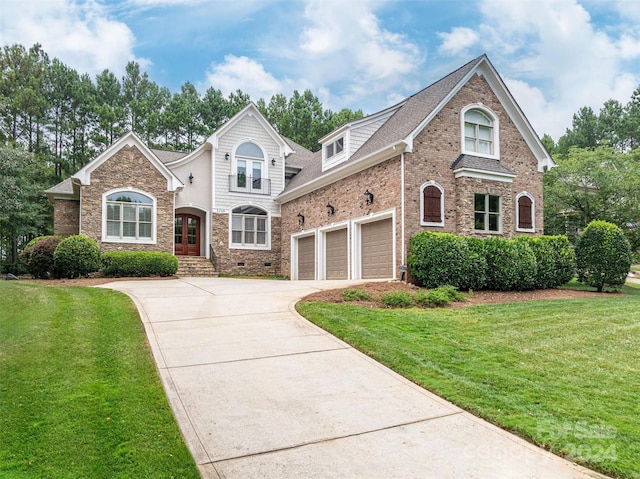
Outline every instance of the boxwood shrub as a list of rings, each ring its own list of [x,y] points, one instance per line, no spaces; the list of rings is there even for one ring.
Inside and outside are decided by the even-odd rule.
[[[172,276],[178,271],[178,260],[175,256],[168,253],[160,252],[134,251],[113,251],[102,254],[102,261],[104,266],[103,272],[104,276],[121,277]]]
[[[487,262],[487,276],[486,289],[506,291],[513,290],[529,290],[535,287],[537,268],[535,255],[527,243],[499,238],[488,238],[483,240],[483,245]]]
[[[411,273],[419,285],[429,289],[444,285],[452,285],[460,289],[480,289],[485,281],[486,260],[478,249],[477,244],[472,245],[468,238],[447,233],[422,232],[412,237],[410,253],[408,263]]]
[[[576,242],[577,272],[579,281],[595,288],[599,291],[603,290],[605,285],[620,286],[625,283],[632,261],[632,253],[630,245],[622,230],[614,224],[608,222],[595,220],[591,222],[579,236]]]
[[[562,285],[572,280],[576,274],[576,255],[573,247],[566,236],[562,235],[556,235],[550,236],[546,235],[539,237],[541,241],[547,243],[551,247],[554,252],[554,287]]]
[[[98,271],[101,267],[100,252],[99,248],[95,240],[84,235],[74,235],[66,238],[59,243],[54,253],[54,274],[59,277],[68,278],[74,278],[82,276],[86,276],[90,273]]]
[[[536,273],[534,287],[536,289],[547,289],[557,287],[555,270],[556,266],[556,255],[555,251],[548,242],[544,241],[540,236],[518,236],[514,240],[528,245],[531,249],[535,256],[536,264]]]

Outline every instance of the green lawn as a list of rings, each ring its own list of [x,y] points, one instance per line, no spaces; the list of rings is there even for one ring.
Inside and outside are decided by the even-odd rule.
[[[640,473],[640,290],[625,288],[628,295],[603,294],[602,298],[471,306],[460,309],[403,310],[371,309],[351,305],[302,302],[297,308],[305,317],[415,382],[478,415],[540,445],[601,472],[615,476],[638,479]]]
[[[0,281],[0,477],[9,478],[199,478],[199,473],[175,422],[154,365],[141,321],[130,299],[121,293],[98,288],[53,286],[36,283]]]

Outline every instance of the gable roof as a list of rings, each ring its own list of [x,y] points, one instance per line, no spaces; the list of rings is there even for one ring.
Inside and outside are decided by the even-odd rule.
[[[126,146],[135,146],[154,166],[167,180],[167,187],[168,191],[176,191],[184,186],[182,182],[172,172],[145,144],[135,133],[129,132],[120,138],[103,152],[73,175],[70,180],[76,180],[83,185],[89,185],[91,181],[91,173],[122,148]]]
[[[54,199],[79,199],[79,189],[77,185],[74,185],[72,178],[70,177],[55,185],[48,189],[44,193],[52,203]]]
[[[314,161],[293,178],[285,190],[278,198],[278,202],[286,202],[355,172],[369,167],[406,151],[411,152],[415,138],[473,75],[480,74],[485,78],[520,132],[538,161],[538,170],[542,171],[555,165],[533,129],[486,55],[481,55],[439,80],[391,108],[397,107],[395,112],[347,161],[322,172],[321,155],[314,156]],[[330,137],[333,133],[325,136]]]
[[[185,157],[190,154],[188,152],[176,151],[167,150],[155,148],[149,148],[152,153],[163,163],[170,163],[178,160]]]

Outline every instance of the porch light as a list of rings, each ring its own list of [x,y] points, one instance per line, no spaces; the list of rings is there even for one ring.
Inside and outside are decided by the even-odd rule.
[[[364,193],[364,195],[366,199],[366,203],[367,205],[371,205],[373,203],[374,199],[374,195],[367,189]]]
[[[227,160],[228,161],[230,157],[229,153],[227,153],[229,152],[225,153],[224,157],[226,161]]]
[[[192,173],[190,171],[190,174],[188,178],[189,179],[189,183],[191,184],[193,183],[193,179],[194,177]]]
[[[326,205],[328,216],[332,216],[334,214],[335,210],[335,208],[329,203]]]
[[[304,224],[305,220],[305,218],[303,214],[302,213],[298,213],[297,215],[299,224],[302,225]]]

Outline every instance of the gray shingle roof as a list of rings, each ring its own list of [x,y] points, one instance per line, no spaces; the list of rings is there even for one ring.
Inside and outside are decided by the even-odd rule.
[[[514,172],[503,165],[498,160],[462,154],[451,164],[451,170],[468,169],[480,170],[516,176]]]
[[[189,153],[177,151],[173,151],[151,148],[150,149],[154,155],[163,163],[169,163],[180,159],[188,155]]]
[[[73,195],[74,193],[73,185],[71,177],[70,177],[57,184],[50,188],[45,191],[45,194],[58,195]]]
[[[293,178],[285,190],[285,192],[314,180],[330,172],[338,166],[357,161],[373,153],[407,138],[440,104],[478,63],[486,57],[482,55],[464,65],[448,75],[398,104],[399,108],[346,162],[322,172],[322,166],[321,151],[314,153],[312,157],[307,158],[306,163],[300,173]]]

